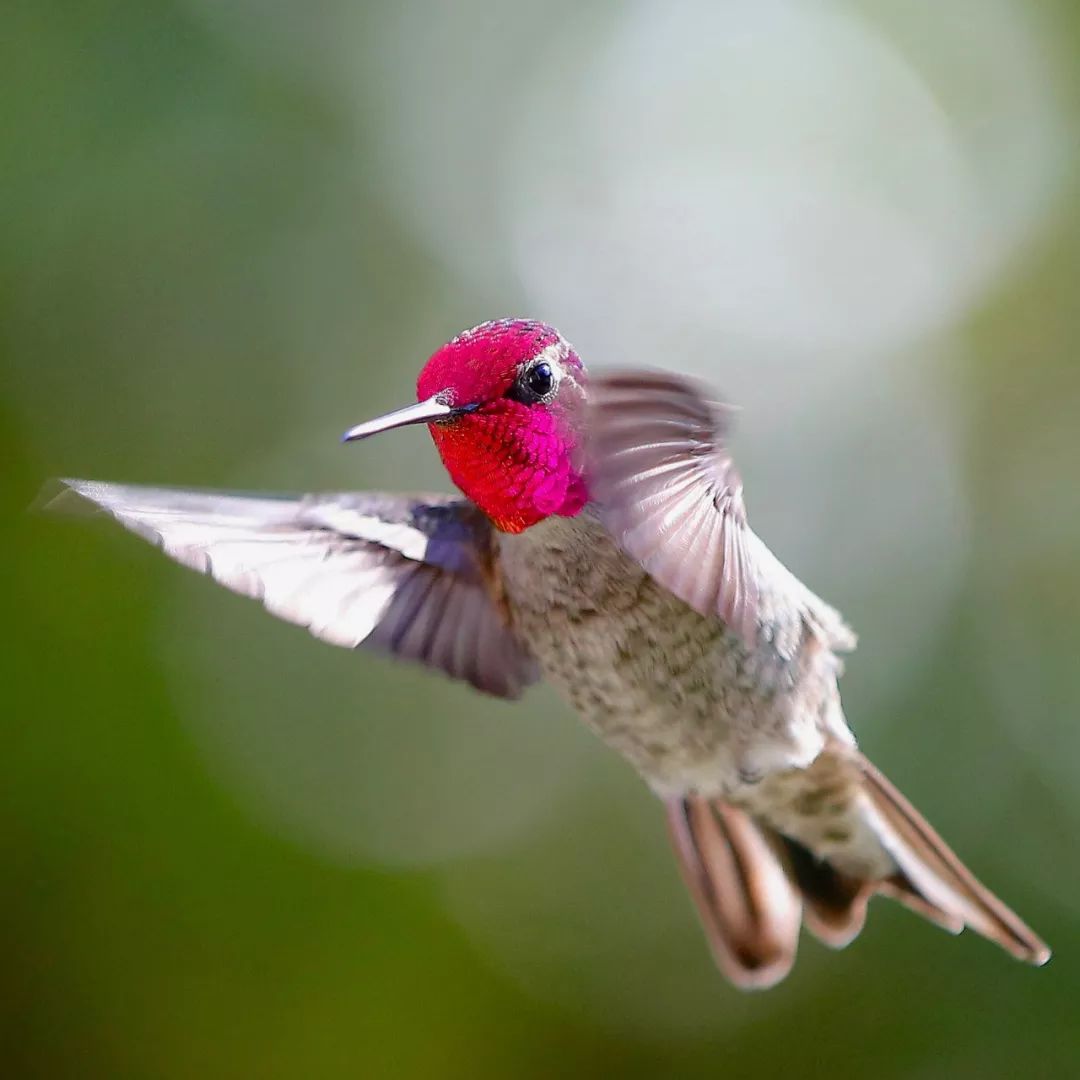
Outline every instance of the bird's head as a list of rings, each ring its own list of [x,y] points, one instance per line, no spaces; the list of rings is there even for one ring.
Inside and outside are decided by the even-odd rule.
[[[353,428],[344,436],[348,442],[406,424],[427,424],[452,481],[503,531],[520,532],[552,515],[573,516],[581,510],[588,498],[583,474],[581,437],[584,403],[584,368],[572,347],[550,326],[530,320],[510,319],[486,322],[453,338],[430,357],[417,379],[417,403]]]

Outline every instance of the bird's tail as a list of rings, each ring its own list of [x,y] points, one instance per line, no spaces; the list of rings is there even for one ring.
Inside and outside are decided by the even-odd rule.
[[[793,964],[802,922],[819,939],[836,949],[847,945],[863,927],[868,900],[877,893],[891,897],[954,934],[968,926],[1022,960],[1039,966],[1049,958],[1049,949],[1018,916],[976,879],[906,798],[862,755],[846,746],[826,750],[810,768],[765,778],[739,806],[721,800],[692,797],[667,800],[668,825],[677,856],[719,967],[735,985],[745,989],[768,988],[784,978]]]

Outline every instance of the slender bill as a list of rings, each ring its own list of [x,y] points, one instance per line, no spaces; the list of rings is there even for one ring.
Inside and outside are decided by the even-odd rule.
[[[450,418],[472,410],[473,406],[452,406],[441,400],[441,395],[436,395],[425,400],[394,411],[350,428],[342,437],[342,441],[347,442],[361,440],[378,433],[404,426],[429,423]]]

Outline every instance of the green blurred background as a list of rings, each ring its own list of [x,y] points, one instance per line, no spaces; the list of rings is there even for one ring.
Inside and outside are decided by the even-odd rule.
[[[1080,77],[1080,9],[1071,1],[776,2],[375,4],[273,0],[36,1],[6,5],[0,48],[0,325],[4,520],[2,1066],[4,1076],[213,1077],[803,1076],[944,1077],[1075,1076],[1080,1068],[1080,482]],[[543,687],[512,708],[406,668],[327,647],[173,565],[119,530],[23,513],[50,475],[255,489],[438,488],[445,485],[426,436],[413,430],[345,451],[335,441],[344,427],[411,398],[414,372],[443,338],[486,317],[526,312],[556,322],[590,362],[648,362],[703,373],[743,405],[738,445],[755,523],[784,559],[847,612],[862,635],[843,689],[861,743],[979,872],[1056,947],[1047,969],[1027,970],[969,934],[956,941],[881,901],[856,945],[835,955],[807,939],[791,979],[767,995],[739,996],[712,969],[650,795]]]

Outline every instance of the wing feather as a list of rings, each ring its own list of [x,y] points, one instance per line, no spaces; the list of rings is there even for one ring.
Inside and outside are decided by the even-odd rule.
[[[624,551],[639,562],[656,580],[701,614],[718,616],[749,645],[796,641],[806,626],[836,650],[853,647],[855,639],[836,612],[802,585],[771,553],[748,526],[741,480],[727,445],[727,407],[713,400],[704,388],[690,380],[662,372],[626,371],[603,374],[591,380],[587,456],[590,489],[603,521]]]
[[[538,677],[535,662],[513,634],[504,612],[493,597],[490,525],[469,502],[442,496],[418,497],[357,493],[314,495],[301,498],[250,496],[65,480],[66,491],[52,503],[63,508],[72,497],[101,509],[180,563],[207,575],[239,594],[260,600],[271,614],[305,627],[318,638],[343,647],[375,649],[427,665],[497,696],[514,697]]]

